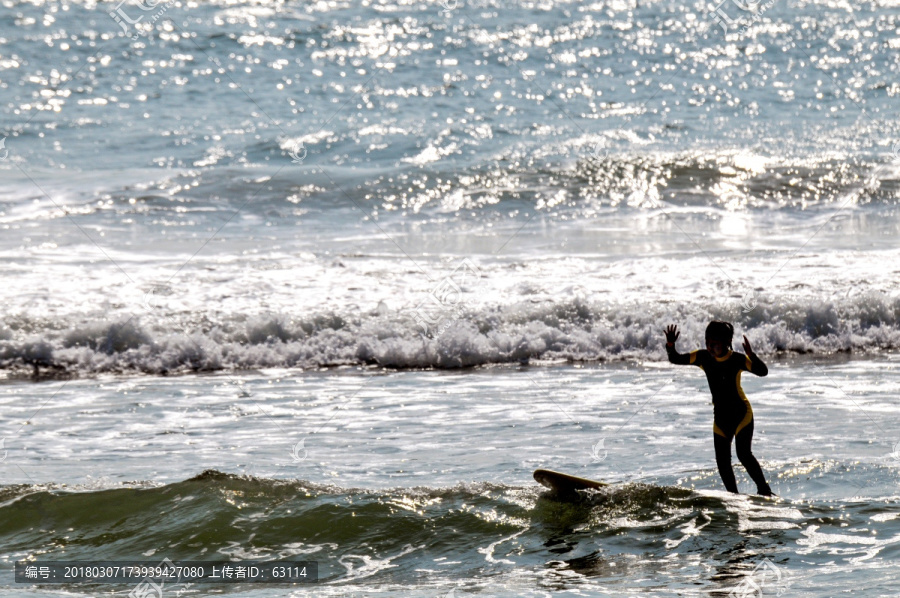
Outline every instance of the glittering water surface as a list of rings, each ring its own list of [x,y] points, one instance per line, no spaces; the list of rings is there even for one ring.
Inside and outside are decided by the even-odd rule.
[[[12,561],[23,558],[307,558],[319,560],[323,582],[314,589],[217,587],[228,594],[356,596],[726,595],[755,582],[767,595],[828,596],[855,590],[871,597],[898,594],[897,392],[900,129],[896,116],[900,7],[896,2],[595,2],[119,2],[4,0],[0,12],[0,268],[0,385],[2,592],[15,596],[59,595],[52,587],[12,587]],[[713,458],[709,397],[702,372],[665,363],[662,327],[679,323],[682,350],[699,347],[710,318],[732,320],[771,367],[768,378],[743,378],[756,415],[754,450],[782,501],[722,493]],[[543,494],[530,476],[540,466],[617,482],[597,495],[566,502]],[[129,590],[70,586],[61,591],[81,597]],[[736,468],[744,492],[751,482]]]
[[[74,376],[113,372],[164,373],[254,367],[304,367],[377,363],[394,367],[445,367],[546,358],[580,359],[661,358],[657,329],[674,317],[696,331],[711,315],[743,321],[763,351],[893,350],[900,346],[900,305],[896,282],[898,166],[895,111],[898,9],[889,3],[758,3],[753,14],[728,4],[721,13],[682,3],[477,3],[468,4],[230,3],[127,5],[42,2],[6,3],[0,93],[8,130],[1,168],[7,190],[0,205],[0,254],[7,270],[0,335],[0,373],[31,376],[35,365]],[[419,309],[440,285],[453,287],[452,309]]]

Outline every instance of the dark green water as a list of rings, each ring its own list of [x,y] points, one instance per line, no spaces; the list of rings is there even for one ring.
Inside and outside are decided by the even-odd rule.
[[[443,488],[356,490],[292,481],[246,478],[208,470],[195,478],[159,487],[133,487],[87,492],[19,486],[5,487],[0,495],[0,537],[10,578],[11,560],[84,560],[145,559],[200,560],[293,558],[318,561],[321,593],[335,592],[363,581],[375,595],[398,585],[408,588],[464,585],[467,580],[496,579],[498,594],[515,590],[514,578],[532,577],[532,592],[556,583],[560,590],[612,588],[670,592],[692,586],[726,594],[766,562],[779,577],[778,589],[814,585],[816,566],[826,566],[838,554],[857,553],[858,562],[888,562],[900,556],[900,501],[788,501],[642,484],[621,485],[574,499],[559,499],[534,486],[520,487],[486,483]],[[69,586],[74,594],[122,591],[114,586]],[[217,587],[216,592],[272,591],[279,595],[288,589],[255,590],[238,585]]]

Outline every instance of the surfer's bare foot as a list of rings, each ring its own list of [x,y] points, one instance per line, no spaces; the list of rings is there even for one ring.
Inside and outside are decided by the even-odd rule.
[[[777,495],[773,493],[771,489],[768,485],[764,488],[758,488],[757,490],[757,494],[763,496],[772,496],[777,497]]]

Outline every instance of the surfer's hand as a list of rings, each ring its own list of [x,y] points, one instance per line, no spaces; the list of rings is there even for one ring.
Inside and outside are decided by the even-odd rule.
[[[679,338],[680,334],[677,329],[677,325],[669,325],[665,330],[666,339],[668,344],[674,344],[677,339]]]
[[[743,334],[743,348],[748,356],[750,356],[754,355],[754,353],[752,349],[749,341],[745,334],[744,336]]]

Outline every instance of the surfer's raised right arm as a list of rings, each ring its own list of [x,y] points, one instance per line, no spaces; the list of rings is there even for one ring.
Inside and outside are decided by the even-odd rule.
[[[678,353],[674,346],[676,341],[680,335],[676,325],[670,325],[665,329],[666,341],[666,349],[669,361],[674,364],[684,365],[695,364],[696,352],[684,354]]]

